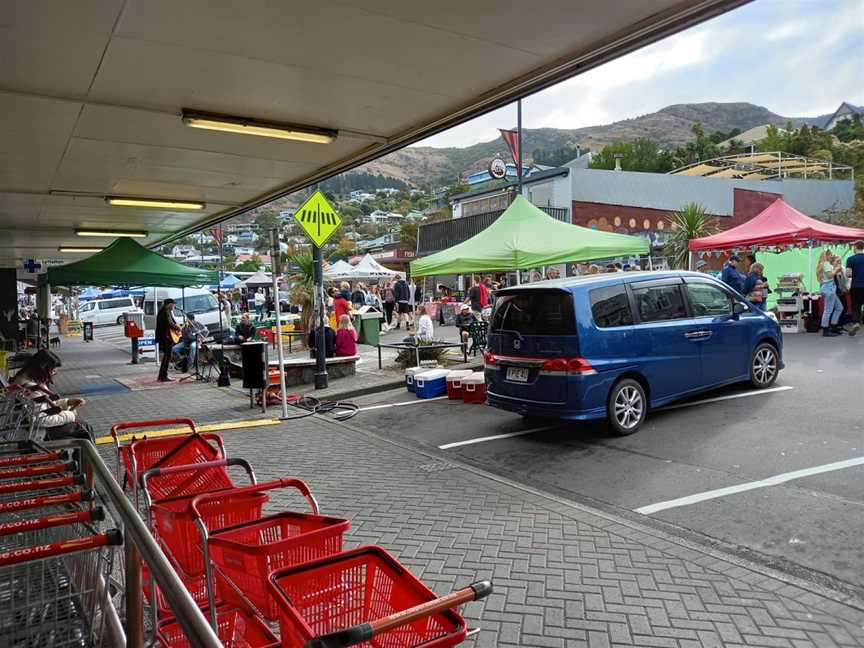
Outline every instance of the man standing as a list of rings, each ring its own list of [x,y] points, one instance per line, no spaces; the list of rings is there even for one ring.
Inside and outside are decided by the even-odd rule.
[[[168,377],[168,368],[170,363],[174,342],[172,336],[172,331],[175,335],[180,332],[175,321],[174,321],[172,313],[175,307],[175,301],[169,298],[164,300],[163,304],[157,315],[155,334],[156,342],[162,355],[158,376],[158,382],[169,382],[173,380]]]
[[[736,255],[732,255],[723,269],[720,280],[741,294],[744,294],[744,278],[737,268],[740,261],[740,257]]]
[[[854,254],[848,257],[846,261],[846,275],[851,278],[850,290],[852,301],[852,312],[853,322],[848,335],[853,336],[857,333],[861,326],[862,318],[862,307],[864,307],[864,240],[857,240],[853,245]]]
[[[407,331],[410,309],[411,309],[410,302],[412,298],[411,291],[408,285],[398,273],[395,277],[396,281],[393,288],[397,306],[397,310],[396,329],[399,329],[404,318]]]
[[[256,310],[256,314],[259,319],[261,319],[263,310],[266,300],[266,298],[262,289],[258,288],[255,293],[254,298],[254,305]]]
[[[476,318],[480,318],[483,307],[483,292],[481,288],[481,282],[477,276],[472,276],[472,286],[468,293],[468,301],[473,312]]]

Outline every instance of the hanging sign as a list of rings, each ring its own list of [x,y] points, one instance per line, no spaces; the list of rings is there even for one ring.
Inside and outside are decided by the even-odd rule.
[[[342,223],[342,219],[320,191],[316,191],[295,211],[294,218],[315,246],[322,247],[333,234],[338,230]]]

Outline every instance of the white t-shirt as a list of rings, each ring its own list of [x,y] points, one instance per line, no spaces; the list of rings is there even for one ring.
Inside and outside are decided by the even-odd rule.
[[[257,307],[259,305],[264,305],[264,304],[266,300],[265,295],[261,292],[256,292],[254,297],[254,301]]]
[[[418,319],[417,337],[422,340],[432,340],[434,336],[434,332],[432,320],[428,314],[424,314]]]

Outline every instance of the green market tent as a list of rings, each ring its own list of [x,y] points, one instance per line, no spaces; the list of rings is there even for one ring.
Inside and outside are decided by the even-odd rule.
[[[53,286],[86,285],[124,285],[174,287],[216,284],[219,280],[218,272],[193,268],[166,258],[145,248],[130,238],[122,237],[100,252],[80,261],[49,268],[46,274],[46,282]]]
[[[450,248],[411,263],[412,276],[423,276],[526,269],[567,262],[579,262],[621,256],[635,256],[649,253],[650,244],[646,238],[590,229],[562,222],[549,216],[522,196],[517,196],[515,200],[493,224],[471,238]]]

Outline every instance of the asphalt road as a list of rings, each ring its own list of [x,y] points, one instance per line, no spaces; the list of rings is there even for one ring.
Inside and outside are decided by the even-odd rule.
[[[419,401],[402,389],[356,400],[364,409],[351,422],[377,432],[424,445],[492,472],[557,494],[617,507],[661,524],[669,523],[721,541],[773,566],[841,586],[864,587],[864,336],[824,339],[812,334],[786,335],[786,365],[773,391],[737,398],[751,389],[743,385],[699,396],[685,406],[651,413],[639,433],[625,438],[609,437],[601,424],[561,424],[554,421],[529,420],[485,406],[443,400]],[[732,489],[700,501],[668,502],[717,489]],[[527,434],[447,447],[451,444],[532,430]],[[779,475],[783,483],[752,484]],[[659,504],[662,510],[637,510]]]

